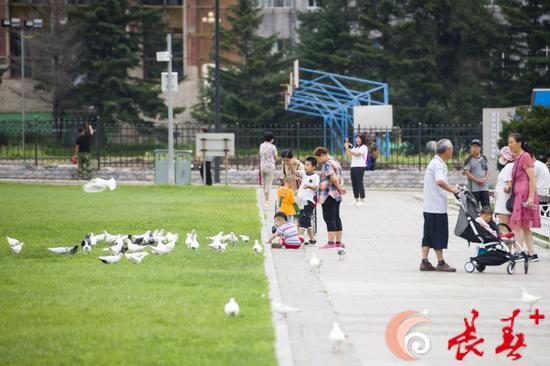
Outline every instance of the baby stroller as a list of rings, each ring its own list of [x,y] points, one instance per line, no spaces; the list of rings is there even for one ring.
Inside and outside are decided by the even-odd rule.
[[[514,274],[517,262],[523,261],[525,274],[528,274],[528,256],[524,253],[519,253],[513,254],[508,248],[504,240],[495,236],[484,228],[475,220],[480,214],[480,210],[477,201],[471,192],[464,190],[455,195],[460,203],[460,210],[454,232],[455,235],[468,241],[468,246],[471,243],[479,243],[474,254],[464,266],[465,272],[472,273],[475,269],[479,272],[483,272],[487,266],[499,266],[505,263],[508,263],[506,270],[508,274]],[[499,223],[499,229],[507,226]]]

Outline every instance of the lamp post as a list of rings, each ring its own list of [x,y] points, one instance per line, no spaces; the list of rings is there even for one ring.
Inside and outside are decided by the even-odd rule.
[[[215,96],[214,100],[215,106],[215,132],[221,132],[221,101],[220,78],[220,0],[215,0],[214,14],[211,12],[208,13],[208,17],[202,17],[202,23],[214,23],[215,27],[214,31],[215,35]],[[217,156],[215,159],[215,181],[219,183],[220,175],[220,160]]]
[[[171,33],[167,33],[167,51],[163,51],[157,52],[156,57],[158,62],[167,62],[167,70],[166,77],[165,76],[161,74],[161,78],[162,82],[166,78],[166,86],[168,109],[168,180],[168,184],[175,184],[174,165],[173,128],[173,96],[172,94],[174,89],[177,85],[177,73],[172,73],[172,42]],[[173,85],[173,78],[175,76],[175,81],[176,85]]]
[[[43,28],[43,20],[38,18],[36,19],[27,19],[22,22],[20,18],[12,18],[10,19],[2,19],[2,27],[11,28],[20,30],[20,39],[21,45],[20,50],[21,78],[21,85],[22,105],[21,109],[22,135],[22,152],[24,158],[25,150],[25,122],[26,102],[25,73],[25,39],[24,28],[33,29]]]

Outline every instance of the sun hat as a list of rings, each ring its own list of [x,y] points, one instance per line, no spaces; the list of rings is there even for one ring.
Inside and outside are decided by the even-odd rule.
[[[505,146],[499,150],[499,156],[498,160],[501,165],[505,165],[506,163],[514,161],[517,158],[515,154],[513,154],[508,146]]]

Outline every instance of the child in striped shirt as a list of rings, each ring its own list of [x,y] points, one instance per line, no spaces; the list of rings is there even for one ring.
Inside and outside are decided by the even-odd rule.
[[[285,248],[290,249],[298,249],[304,241],[304,239],[298,235],[298,231],[295,225],[287,221],[287,215],[282,212],[277,212],[274,217],[274,220],[277,228],[275,232],[268,238],[268,243],[270,243],[277,237],[281,237],[281,243]],[[273,248],[277,246],[272,245]]]

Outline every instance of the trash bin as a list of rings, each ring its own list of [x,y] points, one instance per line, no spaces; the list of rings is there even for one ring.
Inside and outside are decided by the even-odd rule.
[[[175,184],[191,184],[191,172],[192,150],[175,150]]]
[[[164,149],[154,149],[155,155],[155,184],[168,184],[168,150]]]

